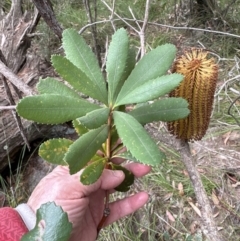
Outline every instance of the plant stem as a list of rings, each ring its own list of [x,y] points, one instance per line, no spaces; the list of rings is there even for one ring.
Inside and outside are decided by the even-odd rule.
[[[97,229],[97,235],[98,235],[104,224],[107,218],[110,214],[111,211],[109,207],[109,195],[110,195],[108,191],[106,191],[105,202],[105,207],[104,209],[102,218],[99,223]]]
[[[106,154],[108,161],[111,159],[111,136],[112,120],[112,112],[111,110],[108,118],[107,126],[108,124],[108,137],[106,141]]]
[[[109,164],[108,164],[111,159],[111,137],[112,119],[112,112],[111,110],[108,119],[108,137],[106,141],[106,154],[108,162],[107,163],[105,167],[106,169],[110,169],[111,168]],[[109,201],[109,195],[110,195],[108,191],[106,191],[105,198],[105,205],[102,218],[99,223],[97,229],[97,233],[98,235],[103,226],[107,218],[110,214]]]

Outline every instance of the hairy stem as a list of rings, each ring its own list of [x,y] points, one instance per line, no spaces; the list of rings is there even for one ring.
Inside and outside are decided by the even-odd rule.
[[[97,229],[97,233],[99,233],[103,226],[107,218],[110,214],[109,201],[109,195],[110,195],[108,191],[106,191],[105,198],[105,205],[102,218],[99,223]],[[108,137],[106,141],[106,155],[108,162],[111,160],[111,137],[112,119],[112,114],[110,111],[110,114],[108,118]],[[110,167],[108,163],[107,163],[105,168],[108,169],[110,169]]]

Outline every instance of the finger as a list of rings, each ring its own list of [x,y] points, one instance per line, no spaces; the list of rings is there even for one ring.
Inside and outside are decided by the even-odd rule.
[[[127,160],[119,157],[115,157],[111,159],[111,162],[118,165],[124,162],[125,161]]]
[[[111,212],[104,225],[105,226],[106,226],[120,219],[121,218],[126,216],[134,212],[143,206],[147,203],[149,197],[147,193],[145,192],[141,192],[134,195],[121,200],[116,201],[112,203],[110,203],[110,208]]]
[[[100,187],[105,190],[110,190],[116,187],[120,184],[121,184],[125,177],[124,173],[122,171],[118,170],[114,170],[105,169],[100,179],[101,185]]]
[[[125,165],[124,166],[124,167],[133,173],[135,177],[141,177],[147,174],[151,171],[151,167],[140,163],[129,163]]]
[[[102,174],[100,178],[94,183],[89,185],[85,185],[79,184],[83,186],[81,186],[81,190],[84,195],[84,196],[88,196],[96,191],[100,189],[105,190],[111,190],[118,186],[120,184],[121,184],[124,179],[125,176],[123,172],[118,170],[116,172],[114,169],[114,171],[106,169],[105,169]]]
[[[81,190],[80,194],[81,193],[85,196],[87,196],[96,191],[99,189],[107,190],[111,190],[118,186],[120,184],[121,184],[124,179],[125,175],[124,174],[121,170],[114,170],[104,169],[102,174],[100,178],[94,183],[89,185],[83,185],[80,181],[80,175],[81,175],[83,170],[82,170],[75,174],[71,175],[69,173],[69,168],[66,166],[57,166],[59,167],[55,168],[51,175],[65,175],[65,179],[72,179],[68,182],[75,186],[75,189]]]

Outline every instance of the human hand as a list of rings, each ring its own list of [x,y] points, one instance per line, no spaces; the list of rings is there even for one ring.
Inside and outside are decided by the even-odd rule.
[[[104,170],[102,175],[98,181],[93,184],[87,186],[80,183],[79,178],[81,174],[81,171],[71,176],[67,167],[58,166],[48,175],[42,179],[33,192],[28,201],[28,205],[35,211],[43,204],[52,201],[61,206],[66,213],[67,211],[69,220],[73,224],[73,228],[70,241],[94,241],[97,236],[97,227],[103,215],[104,207],[104,200],[107,189],[111,194],[114,190],[124,179],[124,173],[121,171]],[[111,211],[104,224],[106,226],[127,215],[134,212],[145,204],[148,199],[148,194],[145,192],[140,192],[136,194],[114,202],[110,203],[109,207]],[[137,177],[141,177],[147,174],[151,169],[150,167],[137,163],[128,163],[125,167],[133,173]]]

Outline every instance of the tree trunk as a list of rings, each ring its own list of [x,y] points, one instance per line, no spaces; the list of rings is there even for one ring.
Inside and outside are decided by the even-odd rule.
[[[12,71],[12,75],[14,75],[30,90],[34,91],[34,87],[40,76],[40,66],[42,63],[32,48],[30,48],[31,42],[35,35],[34,31],[39,21],[40,16],[36,8],[31,11],[22,11],[22,0],[12,0],[11,8],[9,12],[5,13],[0,5],[0,40],[1,66],[4,66],[8,68],[8,73],[3,69],[1,70],[0,77],[0,171],[9,164],[7,163],[19,149],[21,149],[24,143],[23,137],[25,136],[29,142],[38,138],[45,136],[48,132],[50,127],[45,125],[37,125],[25,120],[19,121],[20,119],[16,114],[15,110],[1,110],[3,107],[15,105],[23,95],[29,94],[29,92],[19,91],[19,89],[11,83],[11,79],[8,74]]]
[[[59,23],[58,23],[53,10],[52,5],[50,0],[41,0],[43,1],[36,0],[32,0],[34,4],[38,10],[40,14],[44,20],[50,28],[58,37],[60,40],[62,37],[62,32],[63,30]]]

